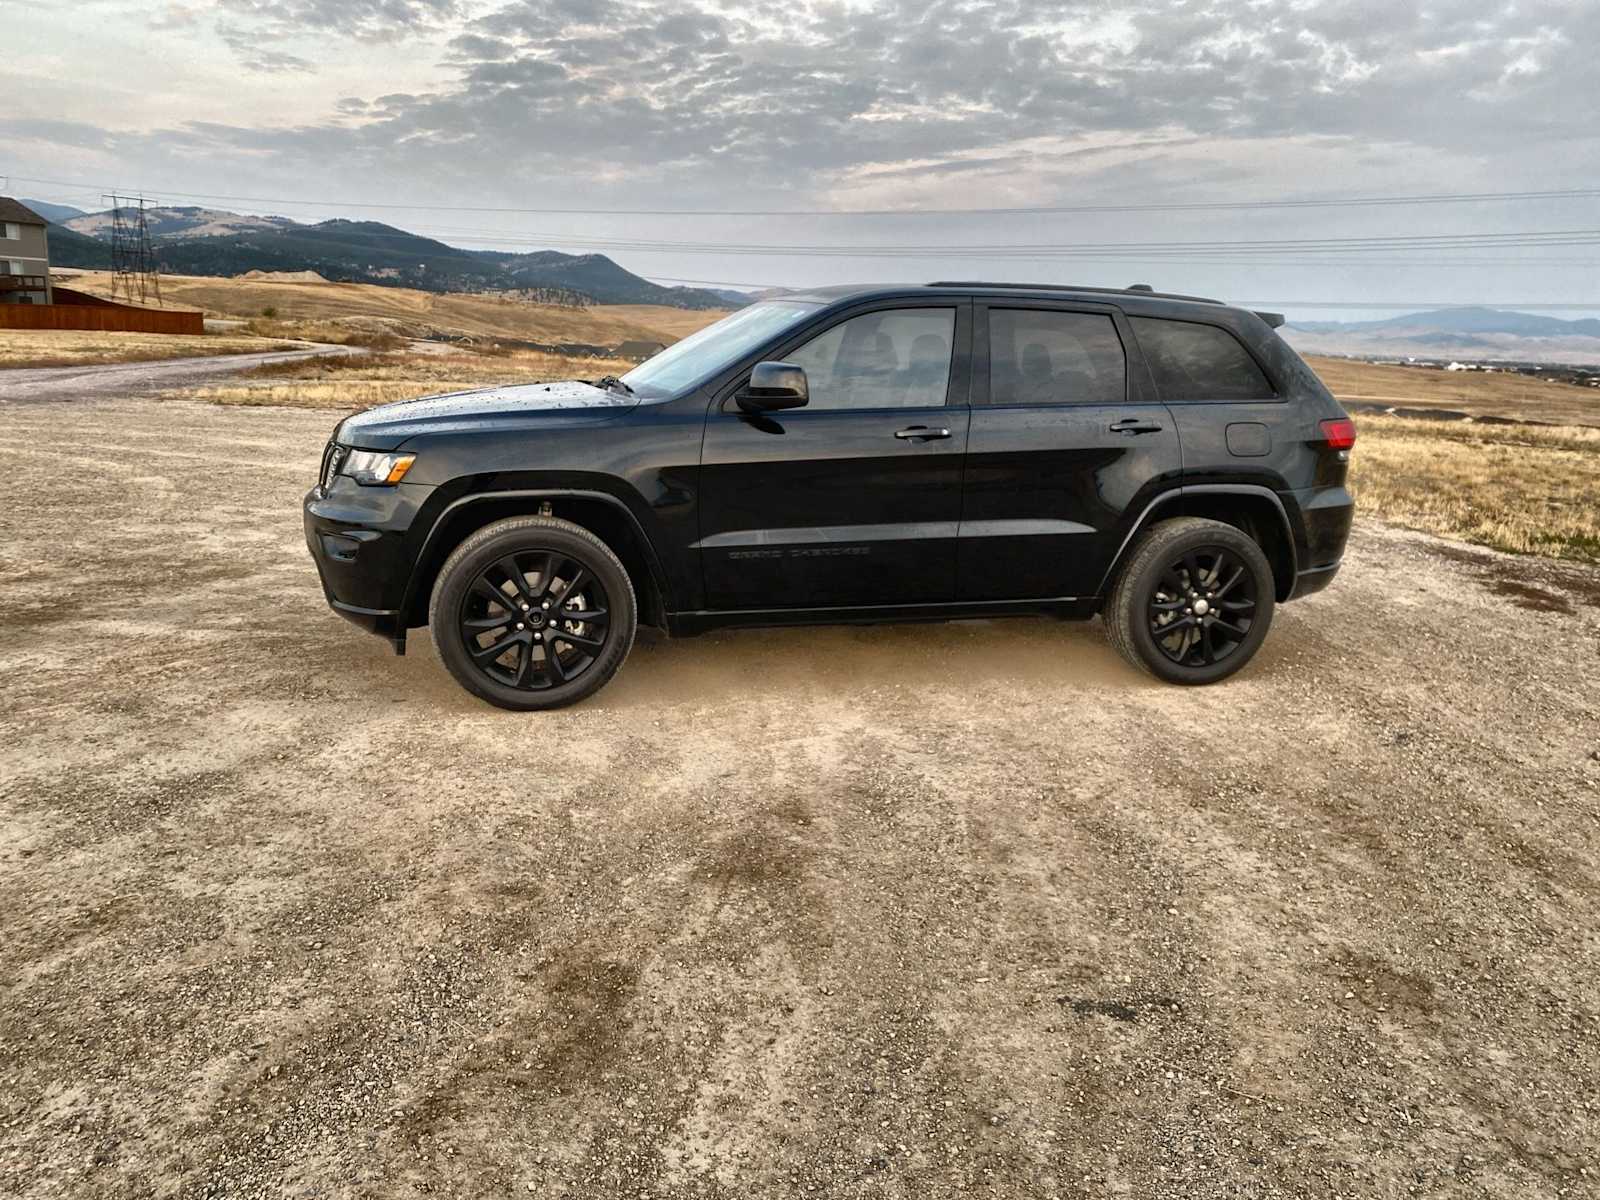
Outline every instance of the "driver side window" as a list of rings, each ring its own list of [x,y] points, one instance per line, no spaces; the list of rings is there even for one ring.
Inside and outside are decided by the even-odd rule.
[[[947,402],[956,310],[948,308],[920,308],[871,312],[838,324],[784,357],[805,370],[810,394],[808,409],[938,408]]]

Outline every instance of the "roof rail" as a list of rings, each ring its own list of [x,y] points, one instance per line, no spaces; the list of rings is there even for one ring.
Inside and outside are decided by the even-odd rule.
[[[1096,294],[1120,295],[1132,293],[1160,298],[1219,305],[1225,302],[1217,299],[1176,293],[1157,292],[1148,284],[1137,284],[1124,288],[1116,288],[1070,285],[964,280],[942,280],[931,282],[925,286],[1041,291],[1054,291]]]

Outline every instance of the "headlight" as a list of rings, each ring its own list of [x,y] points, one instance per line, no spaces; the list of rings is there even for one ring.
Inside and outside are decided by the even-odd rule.
[[[393,485],[399,483],[415,461],[416,455],[356,450],[350,450],[337,472],[351,478],[361,485]]]

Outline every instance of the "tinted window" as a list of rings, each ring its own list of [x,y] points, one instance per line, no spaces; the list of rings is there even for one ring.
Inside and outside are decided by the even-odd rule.
[[[955,315],[954,309],[905,309],[868,313],[840,323],[784,357],[805,369],[810,393],[809,409],[924,407],[943,406],[946,402],[952,351]]]
[[[1126,399],[1126,368],[1124,350],[1112,319],[1109,315],[1042,310],[990,309],[989,316],[991,359],[991,404],[1119,404]]]
[[[1227,401],[1273,399],[1276,393],[1259,367],[1231,332],[1214,326],[1171,320],[1135,317],[1131,321],[1140,347],[1151,369],[1163,401]]]

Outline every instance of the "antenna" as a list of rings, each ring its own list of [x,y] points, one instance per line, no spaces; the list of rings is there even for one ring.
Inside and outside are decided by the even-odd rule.
[[[144,197],[125,200],[113,193],[104,196],[110,203],[112,221],[113,299],[120,291],[127,303],[145,305],[152,299],[158,307],[161,303],[159,272],[149,235]]]

